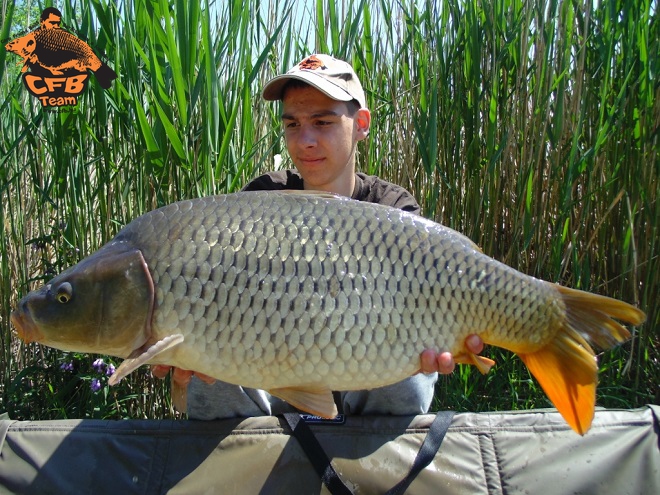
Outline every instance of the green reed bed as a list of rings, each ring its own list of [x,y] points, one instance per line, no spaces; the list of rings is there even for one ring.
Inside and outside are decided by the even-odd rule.
[[[17,55],[0,51],[0,401],[0,409],[19,419],[79,417],[172,417],[166,385],[142,369],[113,389],[106,386],[108,368],[119,363],[111,358],[62,352],[19,342],[11,332],[8,313],[21,296],[102,245],[135,216],[178,199],[235,191],[257,174],[273,168],[278,153],[287,161],[279,127],[278,106],[260,99],[262,84],[313,51],[328,52],[352,62],[363,81],[374,120],[369,140],[360,146],[359,168],[403,185],[416,195],[426,215],[469,235],[488,254],[530,275],[637,303],[649,316],[628,344],[602,354],[598,406],[635,407],[658,401],[659,254],[658,161],[658,6],[648,0],[615,2],[521,1],[404,1],[395,3],[374,0],[257,2],[109,1],[87,0],[57,4],[67,25],[107,60],[120,76],[107,91],[92,79],[75,112],[45,112],[21,84]],[[466,366],[439,381],[436,407],[462,411],[507,410],[550,405],[519,359],[500,349],[486,350],[498,363],[487,377]],[[43,7],[10,1],[3,6],[2,38],[11,39],[33,25]]]

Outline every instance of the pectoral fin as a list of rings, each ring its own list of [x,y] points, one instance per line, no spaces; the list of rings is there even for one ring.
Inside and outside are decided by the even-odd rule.
[[[183,335],[179,334],[175,334],[164,338],[149,347],[145,350],[139,349],[133,352],[130,357],[124,360],[108,381],[109,385],[115,385],[125,377],[140,366],[144,364],[148,364],[154,357],[182,343],[184,339]]]
[[[335,418],[338,412],[333,397],[332,393],[329,389],[321,387],[289,387],[287,388],[280,388],[268,390],[271,395],[281,398],[295,407],[303,411],[322,417],[330,419]]]

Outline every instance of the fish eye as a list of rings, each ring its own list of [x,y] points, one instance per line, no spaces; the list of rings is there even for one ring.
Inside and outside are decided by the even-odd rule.
[[[57,293],[55,297],[58,302],[64,304],[68,303],[72,296],[73,290],[71,284],[68,282],[64,282],[58,287]]]

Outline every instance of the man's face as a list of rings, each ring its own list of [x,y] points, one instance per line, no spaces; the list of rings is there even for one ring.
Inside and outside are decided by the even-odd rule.
[[[370,120],[369,110],[361,109],[351,116],[346,103],[332,99],[313,87],[289,88],[284,95],[282,119],[287,148],[293,162],[303,178],[306,188],[334,192],[350,196],[354,182],[355,166],[355,150],[357,142],[367,137]]]
[[[44,29],[59,28],[60,28],[61,23],[61,19],[60,17],[56,15],[51,13],[46,20],[42,21],[41,20],[41,25]]]

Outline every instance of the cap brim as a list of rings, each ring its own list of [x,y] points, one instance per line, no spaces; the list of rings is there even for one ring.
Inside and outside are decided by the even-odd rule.
[[[262,92],[263,98],[268,101],[283,100],[283,92],[284,88],[289,81],[293,79],[304,81],[322,92],[333,99],[341,101],[350,101],[356,99],[343,89],[310,71],[300,71],[294,74],[284,74],[271,79],[265,86]]]

